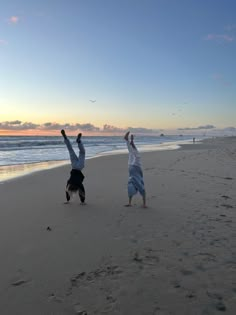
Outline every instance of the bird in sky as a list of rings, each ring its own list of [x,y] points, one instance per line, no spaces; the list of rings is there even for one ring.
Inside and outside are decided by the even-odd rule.
[[[95,103],[97,101],[95,100],[90,100],[90,102]]]

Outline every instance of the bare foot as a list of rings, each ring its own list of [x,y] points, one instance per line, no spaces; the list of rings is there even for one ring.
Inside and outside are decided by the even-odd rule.
[[[124,207],[132,207],[132,205],[131,204],[128,204],[124,205]]]
[[[77,143],[80,143],[81,139],[82,133],[79,133],[76,140]]]
[[[129,138],[130,131],[129,131],[125,134],[124,138],[127,142],[128,140],[128,136]]]
[[[64,129],[62,129],[61,132],[62,136],[66,139],[67,137]]]
[[[133,148],[136,149],[136,147],[134,143],[134,136],[132,133],[131,138],[131,139],[130,143]]]

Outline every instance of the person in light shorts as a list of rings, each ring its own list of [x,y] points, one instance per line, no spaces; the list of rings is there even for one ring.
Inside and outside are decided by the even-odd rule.
[[[132,206],[132,200],[133,196],[139,192],[142,197],[143,203],[142,207],[146,208],[146,194],[143,176],[143,173],[141,164],[141,160],[139,152],[134,143],[134,137],[132,134],[129,142],[129,136],[130,132],[129,131],[125,134],[124,139],[126,142],[129,153],[128,164],[129,172],[128,187],[128,193],[129,203],[125,206],[130,207]]]

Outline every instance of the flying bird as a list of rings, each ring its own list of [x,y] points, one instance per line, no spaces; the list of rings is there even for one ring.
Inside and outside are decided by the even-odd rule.
[[[90,100],[90,102],[95,103],[97,101],[95,100]]]

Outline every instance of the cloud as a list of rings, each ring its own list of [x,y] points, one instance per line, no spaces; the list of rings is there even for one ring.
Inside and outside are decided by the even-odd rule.
[[[142,134],[148,134],[159,133],[160,131],[161,130],[151,129],[140,127],[135,128],[133,127],[121,128],[106,124],[105,124],[102,131],[106,133],[106,132],[113,133],[124,133],[128,131],[128,129],[131,133]]]
[[[68,123],[63,124],[55,122],[47,122],[40,124],[35,123],[31,122],[23,122],[19,120],[15,120],[9,121],[0,122],[0,130],[4,131],[13,132],[30,132],[34,131],[34,133],[40,132],[46,134],[56,134],[60,135],[60,130],[64,129],[69,132],[75,132],[73,133],[83,132],[87,132],[92,134],[109,135],[115,134],[123,136],[128,130],[132,133],[142,135],[160,135],[160,133],[165,131],[162,129],[152,129],[140,127],[134,127],[120,128],[112,125],[106,124],[101,128],[97,127],[90,123],[81,124],[79,123],[72,124]],[[199,134],[208,130],[212,135],[229,135],[236,134],[236,127],[232,126],[227,127],[220,129],[217,128],[213,125],[208,124],[206,125],[202,125],[195,127],[178,128],[177,130],[166,130],[166,134],[172,134],[179,131],[195,131],[196,134],[199,130]]]
[[[17,24],[18,23],[20,19],[19,16],[12,16],[8,19],[8,23],[11,24]]]
[[[47,122],[42,124],[39,127],[40,130],[49,130],[47,131],[53,130],[57,130],[66,129],[65,125],[58,124],[58,123]]]
[[[217,81],[221,83],[222,85],[226,86],[230,86],[231,84],[231,82],[225,80],[223,76],[224,75],[222,75],[218,73],[214,74],[213,74],[212,78]]]
[[[225,28],[224,29],[229,32],[231,32],[235,30],[236,30],[236,25],[234,24],[230,25],[225,26]]]
[[[230,126],[229,127],[219,128],[212,130],[211,135],[220,136],[236,136],[236,127]]]
[[[97,127],[90,123],[80,124],[81,123],[71,124],[68,123],[62,124],[55,122],[48,122],[41,124],[37,124],[30,122],[21,122],[20,120],[16,120],[14,121],[10,121],[0,122],[0,129],[3,130],[22,130],[37,129],[41,131],[53,131],[64,129],[68,131],[80,131],[97,132],[102,130],[98,127]]]
[[[48,123],[41,124],[39,128],[41,130],[59,130],[64,129],[70,131],[78,131],[76,130],[85,131],[98,131],[101,129],[89,123],[83,124],[78,124],[80,123],[74,124],[68,124],[70,123],[61,124],[53,122],[46,122]]]
[[[21,121],[17,120],[14,121],[6,122],[7,124],[12,125],[20,125],[21,123]]]
[[[224,131],[235,132],[236,132],[236,127],[227,127],[223,129]]]
[[[29,130],[37,129],[39,126],[40,125],[29,122],[26,122],[22,123],[21,121],[17,120],[13,121],[0,122],[0,129],[3,130],[12,130],[16,131]]]
[[[0,46],[3,46],[8,44],[8,42],[6,40],[2,39],[0,39]]]
[[[176,129],[179,130],[184,130],[182,131],[187,130],[201,130],[212,129],[216,128],[215,126],[211,125],[204,125],[206,126],[191,127],[181,128]]]
[[[146,128],[138,127],[139,128],[128,127],[128,130],[130,130],[130,132],[135,133],[150,133],[159,132],[159,130],[154,129],[156,130]]]
[[[232,42],[234,41],[234,37],[226,34],[209,34],[203,39],[210,41],[223,42]]]
[[[36,124],[32,122],[23,122],[19,120],[10,121],[0,122],[0,130],[6,130],[21,131],[28,130],[33,129],[31,130],[48,131],[58,131],[62,129],[71,132],[77,132],[81,131],[107,134],[111,133],[124,134],[128,129],[131,133],[142,134],[155,134],[159,133],[164,130],[141,128],[143,127],[133,128],[135,127],[120,128],[112,125],[106,124],[101,128],[97,127],[90,123],[81,124],[79,123],[72,124],[68,123],[61,124],[56,122],[47,122],[40,124]]]
[[[105,124],[103,127],[103,131],[106,132],[125,132],[125,130],[121,128],[116,127],[111,125]]]
[[[212,78],[213,76],[213,79],[218,80],[222,80],[222,75],[218,73],[214,73],[216,74],[213,74]]]
[[[99,131],[100,129],[100,128],[93,125],[89,123],[85,124],[80,125],[82,124],[77,124],[79,128],[78,129],[85,131]]]

